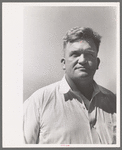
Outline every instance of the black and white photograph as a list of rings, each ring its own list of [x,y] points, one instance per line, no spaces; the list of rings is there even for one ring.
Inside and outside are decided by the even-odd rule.
[[[94,2],[84,3],[81,2],[77,3],[55,3],[3,3],[3,46],[4,50],[3,54],[4,76],[4,93],[9,93],[4,95],[3,110],[4,123],[3,136],[3,144],[6,148],[8,146],[33,147],[116,147],[120,147],[120,54],[119,43],[120,39],[119,35],[120,21],[119,2],[114,2],[98,3]],[[17,135],[18,129],[20,133],[18,136],[21,142],[19,144],[19,140],[14,139]],[[13,108],[11,114],[9,110],[15,106],[15,112]],[[14,122],[12,122],[11,118],[12,114],[14,118]],[[18,123],[21,130],[16,128]],[[11,136],[13,134],[13,141],[11,142]],[[11,130],[9,136],[6,134]],[[13,24],[8,27],[8,23]],[[14,40],[11,42],[12,36]],[[16,46],[12,44],[16,42]],[[12,45],[11,50],[9,45]],[[16,112],[18,109],[19,115]],[[9,94],[13,96],[10,98]],[[11,131],[12,125],[13,123],[13,128]]]

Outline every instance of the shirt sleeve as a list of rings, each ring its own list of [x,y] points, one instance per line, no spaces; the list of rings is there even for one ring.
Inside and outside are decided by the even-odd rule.
[[[24,102],[23,111],[23,126],[24,142],[27,144],[37,144],[39,139],[39,134],[40,126],[39,119],[40,121],[39,117],[40,119],[39,111],[39,107],[37,103],[37,99],[34,98],[34,96],[32,96]]]
[[[113,123],[113,139],[112,144],[116,144],[116,133],[117,135],[116,130],[116,125],[117,127],[116,122],[116,113],[114,113],[112,117]]]

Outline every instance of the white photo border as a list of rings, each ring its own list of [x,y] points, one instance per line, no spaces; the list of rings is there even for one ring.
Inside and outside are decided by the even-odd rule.
[[[87,148],[98,147],[110,147],[120,147],[120,10],[120,6],[119,2],[92,2],[88,3],[82,2],[78,2],[74,3],[70,2],[61,3],[59,2],[55,3],[49,2],[51,3],[43,3],[45,2],[37,3],[4,3],[3,1],[2,6],[2,27],[3,25],[2,32],[2,48],[3,52],[2,56],[3,60],[2,62],[3,74],[2,72],[3,79],[2,88],[3,86],[2,101],[2,141],[3,141],[2,145],[4,148],[13,147],[21,147],[19,148],[27,147],[31,147],[29,148],[36,147],[83,147]],[[117,74],[116,72],[117,80],[117,127],[117,144],[113,145],[109,145],[87,144],[54,144],[47,144],[43,145],[39,144],[40,145],[30,144],[23,144],[23,134],[22,129],[23,111],[23,8],[26,6],[39,6],[41,7],[46,6],[48,7],[53,6],[57,7],[58,6],[90,6],[88,7],[97,6],[103,6],[107,7],[110,6],[115,6],[117,9],[117,48],[117,53],[116,57],[117,63]],[[12,55],[14,49],[14,54],[12,58],[10,58],[8,54],[8,49]],[[15,28],[16,33],[12,33],[13,28]],[[10,24],[6,24],[9,19],[10,23]],[[14,25],[12,24],[11,23],[11,22],[15,24]],[[11,122],[10,126],[8,124]],[[18,20],[18,16],[19,18],[19,23]],[[16,49],[18,49],[17,53]],[[19,55],[18,53],[19,50]],[[9,59],[9,64],[8,62]]]

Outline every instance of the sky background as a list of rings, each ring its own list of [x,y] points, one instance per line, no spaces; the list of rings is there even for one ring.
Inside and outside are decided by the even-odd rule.
[[[62,57],[63,47],[63,43],[62,39],[63,37],[69,29],[76,26],[89,27],[99,33],[102,37],[101,43],[98,56],[100,57],[101,62],[99,68],[96,73],[94,78],[97,83],[103,86],[116,93],[116,54],[117,50],[116,46],[117,34],[116,36],[117,31],[117,27],[116,20],[117,22],[116,10],[116,6],[99,6],[101,7],[95,6],[90,7],[86,6],[69,6],[71,7],[65,6],[58,7],[50,6],[27,6],[24,7],[23,26],[23,48],[24,46],[23,55],[23,99],[25,100],[34,92],[38,89],[44,86],[60,80],[62,79],[64,73],[62,67],[62,65],[60,61]]]

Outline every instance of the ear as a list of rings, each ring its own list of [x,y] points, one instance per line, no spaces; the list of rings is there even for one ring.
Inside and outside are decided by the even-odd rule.
[[[99,69],[100,60],[101,59],[97,58],[97,69]]]
[[[61,62],[63,65],[63,70],[67,69],[65,67],[65,58],[63,58],[62,57]]]

